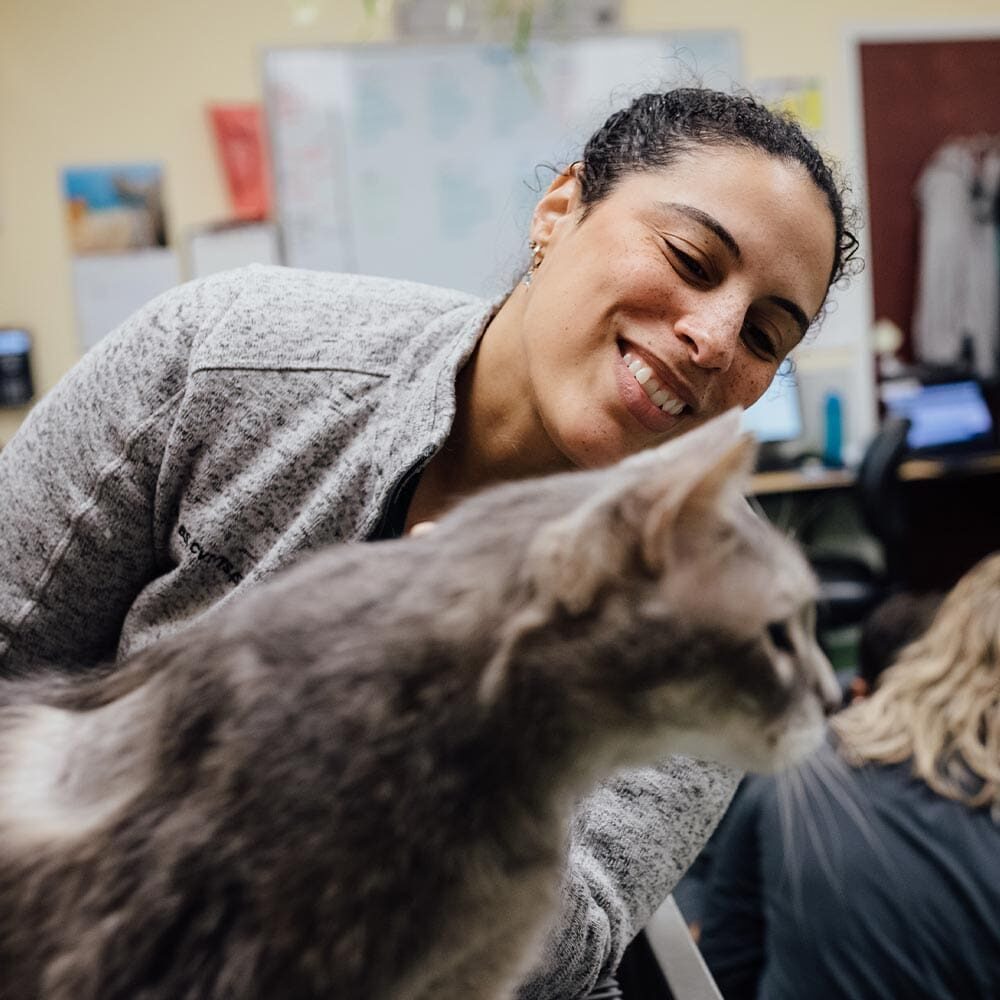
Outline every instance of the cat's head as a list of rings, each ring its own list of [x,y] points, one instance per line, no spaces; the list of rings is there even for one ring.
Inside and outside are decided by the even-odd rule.
[[[814,748],[822,737],[824,714],[839,702],[839,688],[813,633],[816,579],[797,546],[751,510],[744,496],[755,456],[755,443],[740,431],[740,411],[734,410],[666,444],[602,471],[556,477],[543,488],[550,491],[526,550],[521,572],[533,595],[527,607],[506,625],[505,643],[484,678],[484,698],[512,664],[527,659],[579,673],[581,705],[591,694],[595,718],[627,728],[634,722],[631,738],[644,733],[669,748],[764,772],[786,766]],[[562,513],[552,516],[553,503],[562,504]]]

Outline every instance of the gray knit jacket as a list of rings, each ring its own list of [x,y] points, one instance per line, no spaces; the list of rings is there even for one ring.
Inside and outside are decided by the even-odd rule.
[[[369,537],[406,472],[426,461],[446,440],[455,412],[455,380],[491,316],[494,305],[461,293],[396,281],[254,266],[182,286],[154,300],[93,349],[39,404],[0,455],[0,673],[25,672],[41,662],[74,669],[124,656],[185,625],[321,544]],[[618,960],[625,946],[671,889],[703,844],[729,801],[737,776],[714,766],[677,757],[600,788],[578,811],[560,914],[541,967],[521,996],[547,1000],[582,997]]]

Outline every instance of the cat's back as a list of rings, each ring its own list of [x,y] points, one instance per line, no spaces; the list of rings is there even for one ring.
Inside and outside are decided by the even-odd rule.
[[[434,978],[436,951],[477,946],[475,928],[498,925],[485,912],[512,913],[523,926],[544,909],[558,863],[553,821],[536,819],[518,825],[501,741],[476,716],[476,677],[450,659],[440,635],[411,627],[423,611],[398,605],[416,567],[386,545],[325,552],[235,608],[135,656],[120,671],[82,683],[57,677],[12,683],[0,701],[0,955],[11,997],[106,998],[391,996],[408,974]],[[537,865],[539,876],[531,893],[503,882],[505,830],[525,872]],[[501,941],[519,942],[522,931],[512,925]],[[455,942],[456,927],[467,928],[469,942]]]

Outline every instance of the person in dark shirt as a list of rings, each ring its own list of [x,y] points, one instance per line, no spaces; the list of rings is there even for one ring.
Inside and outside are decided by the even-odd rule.
[[[1000,554],[996,553],[969,571],[944,601],[924,636],[907,646],[881,678],[874,694],[832,719],[830,742],[797,771],[781,777],[748,779],[718,834],[704,906],[700,946],[725,1000],[797,998],[851,1000],[967,1000],[1000,996]]]

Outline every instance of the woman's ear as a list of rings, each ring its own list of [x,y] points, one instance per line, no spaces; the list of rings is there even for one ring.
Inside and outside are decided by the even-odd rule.
[[[577,210],[581,205],[579,173],[583,165],[579,162],[573,164],[555,178],[535,207],[530,228],[530,238],[545,249],[564,224],[572,224]]]

